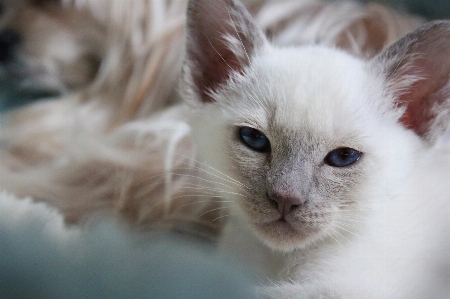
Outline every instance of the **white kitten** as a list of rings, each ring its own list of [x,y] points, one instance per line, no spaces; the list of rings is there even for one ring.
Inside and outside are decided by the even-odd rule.
[[[450,199],[447,179],[443,176],[450,168],[447,150],[432,148],[449,124],[449,62],[446,51],[450,45],[450,22],[436,22],[428,24],[397,42],[383,53],[367,62],[338,50],[316,45],[297,47],[276,48],[269,43],[241,4],[233,0],[191,0],[188,13],[186,61],[183,70],[183,96],[192,108],[192,125],[200,156],[205,162],[205,172],[218,188],[233,200],[232,215],[223,238],[223,246],[264,269],[267,277],[273,280],[294,281],[262,289],[263,293],[272,298],[405,298],[410,295],[430,294],[429,289],[445,286],[434,278],[436,262],[448,260],[448,244],[441,239],[448,236],[449,216],[445,203]],[[440,277],[448,280],[450,269],[444,264]],[[428,164],[440,166],[436,172]],[[439,156],[440,162],[435,162],[433,154]],[[422,181],[424,175],[434,179]],[[440,189],[438,194],[429,193]]]

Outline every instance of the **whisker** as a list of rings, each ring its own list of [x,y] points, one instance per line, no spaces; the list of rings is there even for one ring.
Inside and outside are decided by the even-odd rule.
[[[341,219],[346,221],[349,222],[359,223],[364,224],[366,223],[366,221],[358,220],[354,219],[354,217],[348,216],[338,216],[340,217],[336,217],[336,219]]]
[[[188,174],[170,173],[175,176],[179,176],[196,179],[197,180],[207,182],[211,184],[217,184],[223,186],[227,188],[233,189],[232,187],[220,182],[215,182],[211,180],[206,179],[198,176]],[[152,176],[147,178],[140,181],[140,183],[142,183],[148,180],[150,180],[167,174],[160,174],[158,175]]]
[[[343,247],[343,245],[335,238],[327,231],[323,229],[320,229],[327,234],[335,241],[341,246]]]
[[[190,203],[185,204],[180,206],[180,208],[183,207],[190,206],[188,205],[193,205],[199,203],[232,203],[232,201],[220,200],[216,200],[208,201],[210,200],[206,200],[204,201],[197,201]]]
[[[236,180],[235,180],[219,171],[211,167],[208,168],[210,168],[217,172],[231,179],[227,179],[225,178],[207,171],[200,167],[194,166],[191,168],[178,168],[175,170],[196,170],[204,172],[210,175],[225,181],[231,183],[238,185],[238,186],[248,188],[248,187]]]
[[[213,212],[219,210],[225,209],[229,209],[229,207],[221,207],[217,208],[211,209],[198,215],[198,217],[200,217],[208,213]]]
[[[335,226],[353,235],[357,237],[358,237],[360,236],[340,226],[336,224],[332,224]]]
[[[213,45],[208,37],[206,37],[208,41],[208,42],[210,45],[214,50],[220,57],[223,61],[228,67],[230,70],[234,71],[234,70],[228,63],[224,58],[217,50]]]
[[[184,194],[186,195],[182,195],[176,196],[171,198],[171,200],[182,198],[197,197],[202,198],[200,197],[213,198],[223,198],[222,196],[218,195],[214,195],[196,194]]]
[[[349,242],[351,241],[346,237],[336,230],[332,229],[334,228],[329,227],[329,229],[333,231],[335,233],[339,235]],[[339,241],[338,243],[340,244]]]
[[[182,208],[191,205],[206,203],[212,203],[210,204],[219,203],[230,203],[233,201],[221,200],[216,200],[215,201],[214,196],[204,195],[182,195],[175,197],[168,201],[164,199],[161,200],[157,202],[146,208],[147,213],[148,212],[153,210],[159,205],[164,204],[168,204],[168,203],[173,201],[173,199],[186,198],[193,196],[200,198],[203,197],[209,198],[211,200],[198,200],[194,202],[187,203],[178,207],[178,208]],[[215,196],[215,198],[223,198],[220,196]]]
[[[224,215],[216,218],[211,221],[215,221],[225,217],[229,217],[233,215],[231,214],[226,214],[228,215]]]
[[[347,224],[340,221],[339,220],[339,224],[349,228],[356,229],[360,229],[362,228],[356,225],[348,224]]]
[[[221,189],[209,189],[199,188],[187,186],[185,187],[183,187],[177,188],[178,191],[183,190],[192,190],[205,191],[205,194],[201,194],[204,195],[210,195],[219,196],[234,195],[239,196],[243,198],[248,198],[248,196],[244,194]]]
[[[193,185],[195,186],[187,186],[177,189],[180,190],[184,189],[201,190],[213,192],[230,194],[237,195],[245,196],[244,195],[236,192],[232,192],[232,191],[215,188],[210,188],[204,187],[197,185]]]
[[[369,208],[367,209],[350,209],[346,210],[342,209],[339,209],[339,211],[347,212],[360,211],[375,211],[378,209],[373,209]]]
[[[222,175],[236,184],[245,188],[249,189],[246,185],[233,178],[218,170],[213,167],[210,166],[204,162],[194,159],[190,157],[185,156],[181,154],[176,154],[178,155],[185,158],[204,166]],[[194,168],[201,171],[205,171],[207,174],[206,170],[200,167],[194,166]]]
[[[233,183],[241,187],[247,188],[248,189],[245,185],[235,180],[231,180],[226,178],[221,177],[218,175],[212,173],[201,168],[198,168],[198,170],[200,170],[212,176],[220,179],[230,183]],[[225,175],[224,174],[215,169],[214,170],[216,171],[223,175]]]

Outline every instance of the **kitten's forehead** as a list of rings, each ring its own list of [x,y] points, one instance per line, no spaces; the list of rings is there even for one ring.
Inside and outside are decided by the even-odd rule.
[[[289,49],[274,49],[263,55],[256,57],[246,75],[249,79],[243,83],[244,87],[238,88],[242,94],[236,101],[241,101],[240,107],[245,115],[258,118],[255,122],[259,125],[260,129],[287,128],[307,130],[311,132],[326,132],[333,135],[348,122],[366,116],[368,106],[372,105],[374,95],[369,82],[373,81],[364,62],[338,50],[325,48],[318,46],[310,46],[301,48]]]

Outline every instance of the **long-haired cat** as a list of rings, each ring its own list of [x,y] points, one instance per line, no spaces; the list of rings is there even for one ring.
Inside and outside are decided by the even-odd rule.
[[[177,83],[182,62],[187,0],[162,1],[156,0],[116,1],[102,0],[23,0],[2,2],[3,6],[0,28],[18,37],[17,45],[9,45],[7,60],[0,64],[0,74],[10,74],[14,65],[31,63],[44,64],[40,69],[58,70],[58,72],[30,73],[32,82],[57,82],[65,78],[84,78],[82,85],[62,81],[61,96],[26,106],[1,116],[0,147],[0,186],[19,196],[30,196],[36,200],[49,202],[61,209],[69,220],[77,221],[99,210],[113,210],[140,223],[159,219],[158,209],[163,207],[164,215],[172,213],[173,209],[194,207],[186,199],[190,189],[200,199],[211,192],[200,191],[185,183],[184,168],[193,176],[196,166],[192,159],[195,155],[183,109],[169,111],[163,115],[153,115],[180,100],[177,94]],[[383,6],[372,4],[365,5],[352,1],[332,2],[317,0],[256,1],[246,0],[245,4],[257,21],[258,25],[276,45],[300,44],[310,41],[336,46],[359,56],[372,55],[422,23],[420,18],[402,14]],[[84,63],[75,57],[95,57],[96,65],[90,78],[82,71]],[[35,67],[19,67],[22,72]],[[50,87],[38,84],[38,88],[45,89]]]
[[[264,289],[263,294],[273,298],[430,298],[440,291],[447,297],[450,292],[445,293],[450,271],[448,260],[449,215],[447,206],[450,195],[446,173],[450,168],[448,149],[437,147],[449,124],[449,84],[450,62],[447,55],[450,44],[450,22],[443,21],[430,23],[407,35],[373,59],[363,60],[336,49],[317,45],[307,45],[299,47],[277,47],[268,42],[244,7],[235,0],[191,0],[188,7],[186,55],[183,71],[183,96],[192,110],[191,125],[205,173],[232,203],[228,216],[229,222],[222,241],[223,247],[260,266],[272,281],[287,281]]]

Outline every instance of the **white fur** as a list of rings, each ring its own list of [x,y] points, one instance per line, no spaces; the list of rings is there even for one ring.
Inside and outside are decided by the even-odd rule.
[[[307,245],[297,244],[280,236],[273,238],[260,233],[242,227],[253,226],[251,215],[234,210],[221,243],[224,251],[231,251],[266,271],[266,276],[274,280],[293,280],[284,284],[266,288],[262,292],[271,298],[445,298],[450,292],[448,285],[450,277],[448,230],[450,223],[448,202],[450,198],[449,181],[446,177],[450,166],[448,149],[428,149],[410,132],[397,123],[398,113],[389,114],[384,106],[376,106],[376,101],[381,100],[381,94],[370,88],[378,79],[367,75],[361,63],[333,50],[312,47],[301,50],[275,50],[254,59],[246,75],[216,94],[217,103],[195,110],[191,121],[201,157],[223,179],[212,178],[220,189],[225,180],[228,190],[241,194],[246,190],[237,184],[247,184],[241,177],[236,184],[226,179],[239,177],[230,159],[235,159],[227,144],[234,141],[230,131],[234,126],[254,125],[274,141],[276,132],[271,129],[274,119],[267,120],[267,109],[275,101],[279,113],[274,120],[277,126],[332,133],[329,138],[348,145],[345,140],[349,128],[356,128],[356,147],[366,153],[364,167],[370,168],[368,179],[357,186],[358,206],[352,213],[342,213],[349,219],[338,221],[330,236],[324,235]],[[230,195],[238,206],[247,198]],[[323,82],[333,82],[337,85],[320,88]],[[253,163],[260,158],[253,157]]]
[[[32,73],[29,82],[46,87],[36,82],[52,82],[52,86],[59,86],[62,93],[58,98],[27,106],[2,116],[0,167],[1,175],[14,182],[1,184],[16,194],[26,195],[55,204],[75,218],[85,217],[99,208],[114,207],[123,212],[125,206],[134,206],[134,192],[142,189],[128,188],[143,180],[133,175],[128,177],[129,184],[121,188],[129,191],[121,193],[120,200],[112,199],[106,205],[104,193],[91,193],[92,188],[107,190],[105,194],[113,194],[118,187],[114,180],[101,180],[102,186],[94,187],[87,178],[79,180],[78,170],[97,163],[96,159],[111,152],[122,152],[120,137],[113,132],[136,119],[149,116],[174,102],[178,102],[177,83],[182,56],[186,1],[162,1],[146,0],[128,1],[66,0],[62,8],[57,5],[36,6],[26,1],[7,1],[7,11],[1,25],[12,27],[22,34],[21,56],[24,62],[42,63],[39,67],[44,73]],[[295,44],[313,41],[328,44],[336,44],[350,52],[365,56],[372,55],[380,49],[379,45],[386,45],[423,22],[419,19],[399,14],[384,7],[363,6],[352,2],[337,4],[319,1],[254,3],[248,0],[248,5],[262,27],[277,44]],[[185,133],[181,123],[168,130],[159,131],[156,125],[152,130],[155,138],[149,146],[155,150],[149,161],[167,161],[163,167],[156,166],[145,173],[141,172],[142,158],[123,161],[125,155],[116,155],[108,162],[114,169],[126,167],[126,173],[140,173],[150,181],[161,174],[162,169],[172,172],[185,164],[169,163],[177,158],[166,156],[166,146],[171,144],[170,154],[175,149],[184,156],[195,157],[195,152],[192,147],[174,143],[172,136]],[[81,69],[68,67],[85,65],[84,54],[95,56],[102,63],[93,77],[87,78]],[[374,44],[372,22],[382,25],[387,34]],[[148,152],[133,142],[127,155],[146,156]],[[63,82],[65,78],[85,78],[81,83],[70,86]],[[141,132],[149,129],[148,124],[138,121],[132,126]],[[94,167],[95,177],[103,177],[108,171],[102,171],[102,167]],[[68,194],[93,194],[89,204],[78,196]],[[85,182],[73,193],[70,181]],[[339,29],[331,31],[319,25],[325,21]],[[99,147],[87,146],[96,144],[105,137],[110,140]],[[63,170],[68,176],[63,180],[55,174]],[[185,112],[170,116],[176,120],[184,116]],[[142,222],[144,213],[135,213]],[[73,209],[66,210],[67,206],[76,206],[76,214]],[[150,200],[140,192],[137,197]],[[181,184],[177,184],[180,190],[186,190]],[[166,193],[165,198],[176,193]],[[161,123],[156,115],[155,123]],[[59,44],[54,45],[56,36]],[[49,44],[54,46],[48,51]],[[59,191],[55,192],[55,184]]]
[[[450,31],[450,22],[430,23],[404,38],[374,60],[362,60],[337,49],[315,45],[299,47],[275,47],[262,40],[260,32],[238,2],[228,0],[211,10],[204,0],[192,0],[188,17],[188,31],[187,56],[184,68],[184,98],[192,107],[191,124],[205,176],[232,201],[221,247],[254,264],[276,286],[262,288],[261,292],[272,298],[425,298],[449,293],[448,232],[449,220],[447,203],[450,198],[450,191],[445,174],[450,169],[449,148],[430,147],[429,135],[441,134],[435,123],[448,127],[448,68],[446,58],[436,56],[421,60],[417,56],[433,53],[440,47],[447,48]],[[363,154],[358,161],[344,167],[329,164],[326,159],[327,154],[342,147],[355,149]],[[254,128],[270,142],[270,148],[261,150],[252,146],[240,134],[242,127]],[[211,44],[222,59],[206,58],[201,55],[210,52],[207,37],[215,41]],[[236,54],[236,43],[229,49],[227,43],[233,38],[240,41],[242,48]],[[281,192],[283,199],[269,195],[275,185]],[[288,210],[279,208],[282,203],[294,199]],[[223,21],[217,16],[231,10],[230,17]],[[226,37],[223,42],[214,37],[220,34]],[[235,22],[236,30],[227,26],[230,22]],[[210,26],[218,31],[201,30]],[[211,12],[209,19],[201,14]],[[431,106],[436,116],[428,113]],[[209,68],[213,60],[216,69]]]
[[[297,269],[293,274],[293,282],[288,282],[264,288],[260,291],[271,298],[321,298],[317,294],[334,294],[323,298],[448,298],[450,291],[449,235],[450,219],[450,210],[448,203],[450,196],[448,174],[450,163],[449,151],[437,148],[430,151],[426,157],[415,170],[401,195],[382,201],[376,209],[370,213],[366,226],[362,229],[348,242],[344,241],[343,245],[332,242],[299,254],[289,261],[298,263]]]
[[[319,159],[336,147],[347,145],[366,153],[361,167],[369,169],[365,179],[354,192],[361,209],[370,209],[376,200],[394,195],[414,166],[414,159],[421,150],[421,145],[417,137],[397,124],[398,112],[389,111],[389,100],[382,99],[382,82],[377,82],[377,78],[366,71],[364,63],[336,50],[313,46],[296,49],[266,49],[266,53],[253,59],[251,67],[246,73],[214,96],[218,102],[195,109],[191,122],[196,140],[199,147],[199,155],[213,168],[230,177],[239,178],[240,183],[246,184],[235,167],[229,167],[231,159],[235,159],[236,152],[226,144],[232,143],[232,147],[246,148],[234,136],[234,127],[249,125],[263,131],[273,142],[277,142],[277,136],[284,132],[273,128],[288,128],[292,131],[307,131],[312,135],[313,141],[326,140],[325,152],[319,152]],[[281,245],[279,239],[274,239],[274,243],[262,238],[270,247],[290,251],[302,245],[286,239],[286,245]],[[254,162],[263,159],[260,154],[245,153]],[[228,184],[229,188],[240,194],[245,192],[242,187]],[[383,182],[383,188],[379,188],[379,182]],[[237,195],[236,202],[243,201]],[[315,134],[321,134],[320,138],[315,138]],[[319,88],[325,84],[328,88]],[[247,219],[250,224],[254,219]],[[330,82],[336,85],[330,86]]]
[[[206,209],[189,209],[193,204],[205,201],[229,205],[228,196],[237,196],[236,187],[239,183],[227,167],[220,172],[220,166],[228,165],[226,147],[229,143],[225,136],[217,133],[231,124],[244,124],[250,114],[262,128],[270,127],[267,118],[253,109],[265,109],[257,102],[247,105],[235,103],[240,109],[230,109],[225,105],[204,110],[195,125],[203,160],[197,161],[185,120],[186,110],[176,108],[160,115],[154,113],[179,100],[175,95],[183,40],[184,2],[135,1],[131,3],[118,1],[80,1],[66,1],[69,8],[86,10],[89,17],[107,33],[97,41],[98,35],[92,35],[93,43],[101,43],[101,65],[94,78],[75,90],[62,89],[63,95],[55,101],[36,104],[9,114],[2,128],[1,185],[17,194],[30,195],[41,201],[48,201],[60,208],[69,220],[79,220],[101,209],[116,211],[132,221],[140,223],[152,223],[170,218],[172,212],[188,207],[187,212],[175,215],[177,220],[198,221],[198,215],[210,215],[224,208],[215,206]],[[401,149],[400,159],[408,160],[415,151],[417,138],[394,126],[396,112],[392,113],[382,105],[362,106],[361,118],[351,119],[344,113],[332,119],[335,109],[353,107],[361,102],[360,96],[367,96],[379,91],[381,80],[366,74],[363,63],[339,51],[329,51],[322,47],[309,48],[320,52],[315,61],[324,60],[322,72],[327,69],[328,62],[342,59],[342,63],[330,79],[342,81],[347,74],[362,85],[354,90],[352,84],[341,84],[346,93],[349,89],[351,95],[343,107],[329,107],[325,99],[336,96],[343,96],[338,88],[325,96],[309,90],[304,95],[302,88],[315,86],[318,71],[308,79],[311,61],[298,62],[301,67],[307,67],[309,71],[299,72],[297,66],[288,61],[298,54],[289,49],[277,51],[268,50],[248,71],[255,71],[254,75],[263,90],[245,88],[228,91],[249,91],[247,97],[266,95],[269,103],[294,95],[300,100],[287,105],[292,111],[305,104],[306,97],[319,98],[317,104],[311,106],[312,113],[325,109],[327,115],[316,129],[324,131],[333,124],[328,121],[335,119],[337,123],[363,124],[363,128],[373,133],[372,124],[381,124],[386,132],[396,131],[387,141],[384,132],[357,144],[371,148],[383,141]],[[371,27],[365,24],[379,14],[363,13],[370,10],[363,6],[350,4],[340,11],[321,2],[316,6],[305,2],[305,6],[295,4],[296,14],[279,2],[282,13],[272,18],[266,13],[276,5],[256,6],[254,13],[261,11],[261,21],[279,44],[288,44],[316,42],[334,45],[362,56],[370,56],[419,24],[421,20],[405,18],[405,28],[390,20],[404,20],[393,13],[385,13],[386,34],[375,45],[371,44]],[[262,257],[269,251],[268,276],[289,278],[300,276],[285,255],[277,253],[255,240],[253,234],[231,235],[230,244],[239,238],[241,249],[248,250],[248,259]],[[395,192],[401,176],[409,172],[411,165],[405,165],[405,169],[394,168],[388,146],[379,155],[387,158],[384,171],[397,179],[389,184]],[[374,162],[371,166],[375,172],[362,191],[372,194],[385,193],[386,189],[378,190],[370,183],[384,178]],[[288,74],[310,83],[303,86],[285,88],[277,78]],[[210,177],[220,181],[218,187],[208,187],[204,178],[198,178],[199,172],[209,173]],[[290,114],[281,113],[278,120],[303,125],[300,119]],[[50,60],[63,57],[64,62],[71,62],[76,54],[66,56],[53,49]],[[289,240],[283,240],[285,244],[279,250],[288,251],[307,245],[291,244]],[[303,119],[315,128],[318,121],[306,114]],[[58,48],[64,50],[78,40],[70,35],[65,46]],[[212,216],[208,223],[218,224],[223,218]],[[267,71],[268,64],[273,64],[277,77]],[[217,143],[203,140],[205,136],[215,136]],[[281,293],[291,292],[289,284],[282,287]],[[269,289],[271,296],[278,299],[278,291]],[[274,249],[278,246],[271,240],[265,243]],[[404,142],[411,144],[411,149],[397,145]],[[364,84],[374,82],[374,86],[366,90]],[[308,286],[293,285],[294,291]],[[329,241],[331,248],[338,246],[333,240]],[[322,29],[323,20],[327,20],[327,29]],[[318,281],[319,292],[323,292],[322,283]],[[317,242],[327,238],[323,235],[317,237]],[[321,15],[316,15],[317,8],[323,9]],[[317,22],[309,22],[314,16],[318,17]],[[45,53],[45,44],[51,38],[42,40]],[[282,29],[285,21],[292,25]],[[347,19],[351,11],[355,18]],[[152,116],[147,121],[141,118]]]

